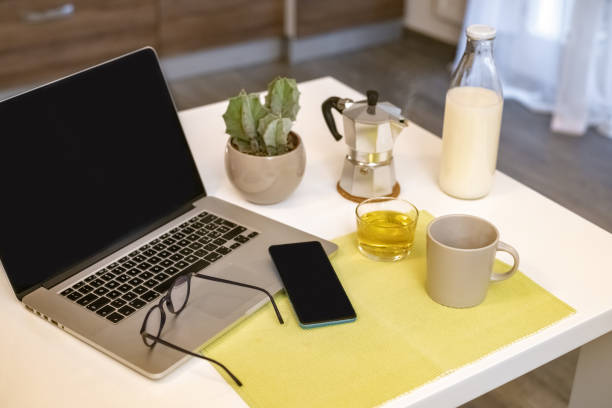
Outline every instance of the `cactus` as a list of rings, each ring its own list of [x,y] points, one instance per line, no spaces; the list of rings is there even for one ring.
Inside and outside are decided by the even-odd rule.
[[[265,105],[261,104],[258,94],[247,94],[243,89],[236,97],[230,98],[227,109],[223,116],[226,126],[226,133],[230,135],[232,144],[242,152],[255,155],[270,156],[281,154],[294,149],[288,136],[300,107],[298,102],[300,94],[295,80],[278,77],[268,85],[268,92],[265,99]]]

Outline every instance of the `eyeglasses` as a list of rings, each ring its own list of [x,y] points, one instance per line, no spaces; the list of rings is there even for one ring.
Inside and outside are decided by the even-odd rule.
[[[226,367],[221,363],[213,359],[182,348],[176,345],[161,339],[160,336],[166,320],[165,306],[169,312],[178,315],[186,307],[190,292],[191,280],[192,276],[203,279],[223,283],[254,289],[265,293],[269,298],[272,304],[279,322],[284,325],[284,322],[278,308],[271,294],[263,288],[243,283],[197,273],[182,275],[176,278],[166,294],[160,299],[159,303],[151,308],[146,315],[141,328],[140,333],[146,346],[152,348],[158,343],[175,350],[196,357],[206,360],[222,368],[235,382],[238,386],[242,386],[240,380]]]

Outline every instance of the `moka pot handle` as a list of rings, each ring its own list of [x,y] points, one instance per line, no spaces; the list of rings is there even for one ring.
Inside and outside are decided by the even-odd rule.
[[[323,116],[327,125],[329,129],[336,141],[340,141],[343,136],[338,132],[333,115],[331,109],[333,108],[340,113],[342,113],[344,109],[344,103],[340,104],[338,103],[342,100],[338,97],[333,96],[329,98],[323,102],[322,106],[322,110]]]

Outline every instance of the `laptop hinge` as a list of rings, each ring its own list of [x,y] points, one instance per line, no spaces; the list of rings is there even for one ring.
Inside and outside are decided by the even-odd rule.
[[[104,249],[95,255],[81,262],[50,278],[40,285],[48,289],[56,285],[78,273],[104,258],[118,251],[122,248],[132,243],[143,236],[151,232],[196,207],[190,203],[175,211],[153,223],[143,228],[132,232],[117,242]],[[37,288],[38,287],[29,288],[23,292],[23,296]]]

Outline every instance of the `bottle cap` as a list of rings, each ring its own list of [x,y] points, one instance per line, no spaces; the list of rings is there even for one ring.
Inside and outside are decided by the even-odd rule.
[[[467,27],[466,32],[467,36],[471,39],[476,40],[486,40],[490,39],[495,38],[496,33],[496,29],[492,26],[481,24],[474,24]]]

